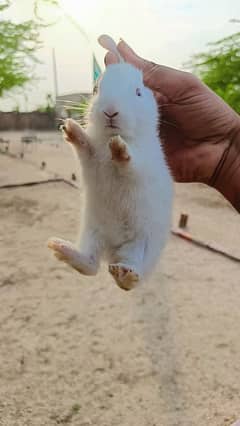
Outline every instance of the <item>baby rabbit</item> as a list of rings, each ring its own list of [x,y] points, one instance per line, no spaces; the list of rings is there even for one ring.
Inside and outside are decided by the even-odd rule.
[[[88,115],[88,123],[85,129],[71,119],[66,120],[63,129],[66,141],[71,143],[81,163],[85,187],[85,205],[79,249],[69,242],[52,237],[48,243],[49,248],[54,250],[56,257],[70,265],[81,273],[87,275],[95,275],[98,271],[100,260],[105,259],[108,263],[109,271],[121,289],[130,290],[152,271],[166,242],[170,230],[173,193],[172,178],[165,160],[158,132],[158,109],[153,93],[144,85],[142,72],[131,65],[123,61],[114,42],[110,37],[104,35],[99,38],[99,43],[105,48],[115,54],[119,62],[108,66],[100,80],[97,92],[92,101]]]

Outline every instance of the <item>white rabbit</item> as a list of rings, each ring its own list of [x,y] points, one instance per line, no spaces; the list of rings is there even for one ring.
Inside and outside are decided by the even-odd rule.
[[[165,160],[158,132],[158,108],[152,91],[144,86],[142,72],[131,65],[123,62],[112,39],[104,35],[99,38],[100,45],[115,53],[120,63],[109,65],[100,80],[97,93],[93,99],[89,111],[87,128],[84,129],[72,119],[67,119],[63,128],[66,140],[71,143],[77,154],[81,163],[85,185],[85,209],[79,251],[72,243],[56,238],[49,239],[48,245],[59,259],[64,261],[84,275],[95,275],[98,271],[100,260],[105,259],[109,265],[109,271],[122,289],[129,290],[150,273],[157,262],[169,234],[171,223],[173,188],[172,178]]]

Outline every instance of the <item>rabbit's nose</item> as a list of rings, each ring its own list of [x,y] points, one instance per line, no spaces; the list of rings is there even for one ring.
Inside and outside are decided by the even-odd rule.
[[[106,117],[109,117],[107,118],[111,119],[115,117],[120,113],[118,112],[114,112],[111,110],[112,111],[108,110],[110,111],[105,112],[107,111],[103,111]]]

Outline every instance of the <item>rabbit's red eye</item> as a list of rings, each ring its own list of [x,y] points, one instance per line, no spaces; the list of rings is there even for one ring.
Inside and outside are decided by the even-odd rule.
[[[138,88],[136,90],[136,95],[138,96],[142,96],[141,90]]]

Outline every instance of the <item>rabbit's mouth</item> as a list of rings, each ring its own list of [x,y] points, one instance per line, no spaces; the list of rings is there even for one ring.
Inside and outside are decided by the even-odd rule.
[[[105,126],[106,128],[115,129],[119,129],[119,127],[113,124],[110,124]]]

